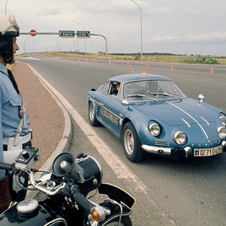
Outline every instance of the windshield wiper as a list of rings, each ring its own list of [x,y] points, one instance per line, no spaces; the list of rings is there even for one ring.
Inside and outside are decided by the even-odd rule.
[[[130,94],[126,96],[128,97],[126,98],[131,97],[146,97],[146,95],[142,94]]]
[[[160,93],[162,92],[151,92],[153,93],[149,93],[149,95],[160,95],[169,96],[173,96],[173,94],[171,94],[164,92]]]

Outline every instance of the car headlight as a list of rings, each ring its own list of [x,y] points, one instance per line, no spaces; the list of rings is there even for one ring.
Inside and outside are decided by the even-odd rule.
[[[226,126],[226,117],[224,116],[220,116],[220,119],[223,125]]]
[[[226,137],[226,129],[223,125],[222,127],[219,127],[218,130],[219,136],[223,139],[225,139]]]
[[[161,130],[160,126],[156,123],[152,123],[149,127],[149,130],[152,135],[156,137],[160,134]]]
[[[174,140],[178,145],[182,145],[187,141],[187,137],[185,133],[181,131],[177,131],[179,132],[176,132],[174,136]]]

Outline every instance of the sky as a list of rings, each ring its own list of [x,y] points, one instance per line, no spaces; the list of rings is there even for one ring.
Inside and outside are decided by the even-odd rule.
[[[103,36],[98,36],[91,35],[89,39],[69,38],[60,38],[59,35],[37,35],[33,37],[29,35],[19,35],[18,42],[20,49],[17,53],[30,52],[53,51],[75,51],[92,53],[105,52],[106,48],[105,37],[107,41],[107,47],[108,53],[124,53],[128,54],[141,52],[141,48],[143,53],[151,53],[155,52],[162,53],[185,54],[222,56],[226,56],[226,27],[225,23],[226,5],[226,0],[134,0],[137,4],[130,0],[37,0],[0,0],[0,13],[9,15],[13,14],[15,17],[21,32],[29,32],[33,29],[39,32],[47,32],[58,33],[59,30],[88,31],[92,34],[98,34]]]

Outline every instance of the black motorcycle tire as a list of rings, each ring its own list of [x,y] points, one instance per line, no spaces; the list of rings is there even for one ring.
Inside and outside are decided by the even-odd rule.
[[[129,216],[126,216],[122,217],[121,221],[120,226],[132,226],[132,224],[131,220]],[[118,226],[118,224],[119,218],[116,218],[112,220],[106,224],[104,225],[107,226]]]

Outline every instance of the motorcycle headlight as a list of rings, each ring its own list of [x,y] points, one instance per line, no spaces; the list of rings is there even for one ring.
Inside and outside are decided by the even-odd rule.
[[[177,131],[179,132],[176,132],[174,136],[174,141],[177,143],[175,144],[182,145],[187,141],[187,137],[185,133],[181,131]]]
[[[160,126],[156,123],[152,123],[149,127],[149,130],[152,135],[156,137],[160,134],[161,130]]]
[[[53,162],[52,167],[53,174],[58,177],[67,177],[71,179],[79,186],[81,192],[85,197],[90,192],[94,190],[100,186],[103,178],[103,173],[102,168],[98,161],[93,157],[92,156],[81,153],[77,155],[76,160],[72,154],[64,152],[58,155]]]
[[[225,139],[226,137],[226,129],[223,125],[222,127],[219,127],[218,130],[219,136],[223,139]]]
[[[224,116],[220,116],[220,119],[223,125],[226,126],[226,117]]]

